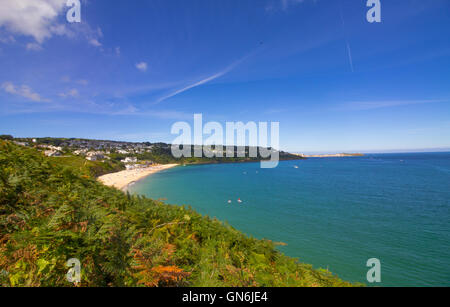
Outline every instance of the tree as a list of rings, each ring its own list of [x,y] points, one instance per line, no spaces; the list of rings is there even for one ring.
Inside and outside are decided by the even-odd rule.
[[[0,139],[5,140],[12,140],[14,139],[12,135],[0,135]]]

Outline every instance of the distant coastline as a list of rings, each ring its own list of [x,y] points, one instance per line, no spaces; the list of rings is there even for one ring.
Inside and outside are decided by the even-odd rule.
[[[361,157],[365,155],[361,153],[339,153],[337,154],[325,154],[309,155],[299,154],[295,154],[293,155],[298,155],[299,157],[310,158],[321,158],[340,157]]]

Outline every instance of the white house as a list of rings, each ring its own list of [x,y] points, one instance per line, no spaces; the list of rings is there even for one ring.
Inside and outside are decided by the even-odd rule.
[[[120,161],[123,163],[135,163],[137,162],[137,158],[135,157],[127,157],[124,159]]]
[[[87,149],[80,149],[73,152],[75,155],[81,155],[86,153],[87,151]]]
[[[48,150],[44,151],[44,154],[49,157],[57,157],[62,155],[61,152],[54,150]]]
[[[104,157],[103,153],[99,152],[88,152],[86,156],[86,159],[91,161],[95,161],[105,159],[105,155]]]

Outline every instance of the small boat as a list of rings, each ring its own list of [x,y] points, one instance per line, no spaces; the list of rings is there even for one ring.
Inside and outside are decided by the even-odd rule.
[[[242,203],[242,200],[240,198],[236,201],[238,201],[238,203]]]
[[[300,168],[298,166],[294,166],[295,170],[296,169]]]
[[[231,204],[233,202],[230,200],[228,200],[228,203]]]

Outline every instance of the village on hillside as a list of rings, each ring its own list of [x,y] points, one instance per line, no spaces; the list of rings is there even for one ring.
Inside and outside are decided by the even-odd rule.
[[[138,157],[150,153],[156,148],[166,150],[170,149],[169,144],[159,143],[152,144],[148,142],[142,143],[97,140],[81,139],[40,138],[18,138],[13,140],[18,145],[37,148],[49,157],[62,157],[70,155],[74,155],[83,157],[87,160],[92,161],[99,161],[103,162],[112,158],[119,161],[124,164],[127,170],[145,168],[157,163],[147,159],[138,159]]]

